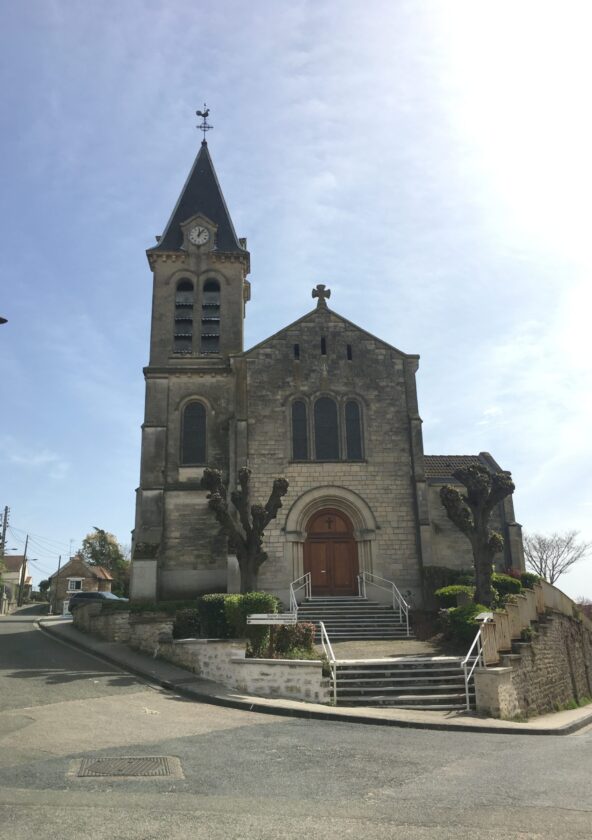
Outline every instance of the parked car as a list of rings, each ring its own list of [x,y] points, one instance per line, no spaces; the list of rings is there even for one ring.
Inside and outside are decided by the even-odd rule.
[[[120,597],[110,592],[100,591],[91,591],[87,592],[77,592],[69,600],[68,608],[70,612],[75,608],[86,603],[92,602],[111,601],[128,601],[128,599]]]

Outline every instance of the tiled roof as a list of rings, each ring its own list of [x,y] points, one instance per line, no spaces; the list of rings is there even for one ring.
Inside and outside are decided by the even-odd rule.
[[[112,575],[104,567],[91,565],[85,562],[82,556],[76,555],[69,560],[66,564],[61,567],[60,572],[60,578],[67,577],[68,572],[72,570],[72,567],[79,570],[84,569],[86,572],[85,577],[92,576],[98,579],[109,580],[113,580]],[[50,580],[58,575],[57,571],[50,576]]]
[[[89,566],[91,572],[95,577],[106,580],[113,580],[112,576],[104,567],[100,566]]]
[[[424,455],[424,462],[425,473],[428,480],[433,479],[452,479],[454,471],[460,468],[475,465],[483,465],[488,466],[479,455]]]
[[[8,572],[20,572],[24,559],[24,555],[7,555],[2,558],[5,567]]]

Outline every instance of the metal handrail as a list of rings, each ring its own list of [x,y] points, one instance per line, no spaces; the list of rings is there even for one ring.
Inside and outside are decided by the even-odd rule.
[[[337,703],[337,692],[336,669],[336,660],[324,623],[321,621],[318,622],[320,629],[323,651],[328,660],[333,688],[333,699],[335,706]]]
[[[407,636],[410,636],[409,619],[409,612],[410,606],[405,600],[395,584],[389,580],[370,572],[365,571],[358,575],[358,589],[360,597],[366,597],[366,585],[369,584],[387,591],[391,591],[393,610],[398,611],[399,615],[399,621],[403,622],[403,616],[405,617],[406,631]]]
[[[482,622],[470,648],[465,658],[461,664],[464,673],[466,708],[470,712],[469,682],[474,672],[477,667],[481,668],[485,667],[482,638],[482,630],[484,625],[493,619],[485,617]],[[474,658],[472,666],[468,671],[472,653]],[[478,650],[473,654],[474,647]]]
[[[311,594],[311,575],[309,571],[290,583],[290,612],[297,614],[298,610],[298,602],[296,596],[296,592],[304,588],[305,590],[305,597],[310,598]]]

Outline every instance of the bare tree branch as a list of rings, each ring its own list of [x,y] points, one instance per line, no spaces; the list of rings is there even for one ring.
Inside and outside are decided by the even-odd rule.
[[[552,584],[563,574],[576,563],[586,558],[592,548],[592,542],[577,542],[578,531],[573,530],[563,533],[554,533],[549,536],[540,533],[526,534],[524,538],[524,550],[527,566],[533,571]]]

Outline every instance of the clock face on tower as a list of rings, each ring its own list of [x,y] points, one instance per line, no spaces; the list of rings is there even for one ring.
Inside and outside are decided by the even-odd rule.
[[[195,245],[203,245],[209,240],[210,236],[208,229],[201,225],[196,225],[189,231],[188,238],[191,243]]]

